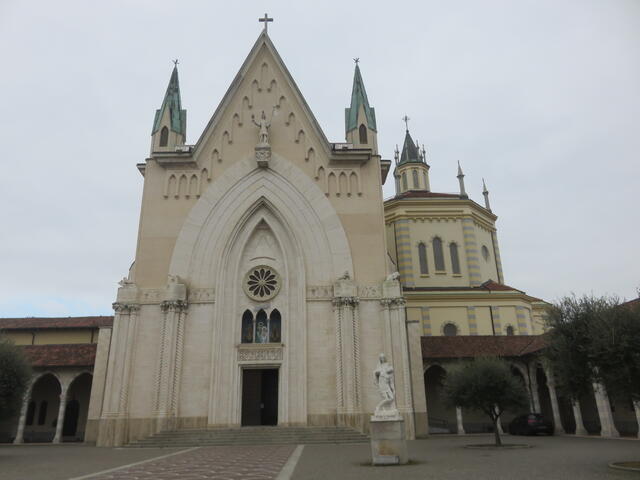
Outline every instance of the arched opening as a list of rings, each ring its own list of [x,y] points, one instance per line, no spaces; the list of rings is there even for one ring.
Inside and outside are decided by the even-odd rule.
[[[598,413],[596,399],[592,388],[590,387],[588,393],[579,397],[579,404],[584,426],[588,433],[592,435],[599,435],[601,432],[601,426]]]
[[[403,172],[402,175],[402,183],[403,191],[409,190],[408,189],[408,184],[407,179],[406,172]]]
[[[515,331],[513,326],[512,325],[508,325],[506,328],[506,335],[509,336],[513,336],[515,335]]]
[[[425,392],[427,405],[429,433],[456,433],[457,429],[456,412],[454,407],[450,407],[446,401],[444,394],[444,382],[446,378],[446,372],[440,365],[433,365],[428,368],[424,375]]]
[[[550,396],[549,388],[547,384],[547,377],[542,368],[539,365],[536,369],[536,377],[538,389],[538,395],[540,403],[540,412],[546,420],[554,423],[554,419]]]
[[[367,144],[368,142],[367,133],[367,129],[365,125],[361,124],[359,128],[359,143],[362,144]]]
[[[416,189],[418,189],[420,188],[419,184],[418,173],[416,169],[412,170],[413,183],[413,187]]]
[[[428,270],[428,263],[427,259],[426,246],[425,244],[421,242],[418,246],[418,252],[420,268],[420,272],[422,275],[426,275],[429,273]]]
[[[87,419],[92,379],[92,375],[88,373],[83,373],[75,378],[72,382],[67,393],[67,401],[62,431],[63,441],[68,442],[83,441]]]
[[[459,260],[458,247],[456,243],[451,243],[449,247],[450,248],[450,252],[452,269],[452,273],[455,274],[459,274],[461,273],[460,264]]]
[[[638,436],[638,424],[635,416],[635,412],[631,398],[632,397],[620,396],[615,396],[610,394],[608,395],[611,407],[614,424],[621,436],[636,437]]]
[[[507,431],[510,423],[514,418],[529,411],[532,407],[530,407],[520,410],[506,410],[501,416],[501,423],[504,430]],[[525,378],[523,374],[516,366],[512,365],[511,370],[512,375],[516,378],[527,391],[526,384]],[[529,394],[529,402],[531,405],[531,399]]]
[[[55,433],[61,390],[61,386],[57,377],[50,373],[44,375],[37,379],[32,388],[31,395],[31,401],[34,405],[34,417],[30,425],[25,425],[24,436],[24,441],[42,443],[52,441]]]
[[[266,312],[262,309],[260,309],[256,317],[255,334],[255,343],[267,343],[269,338],[269,328],[268,323],[267,316]]]
[[[36,407],[35,401],[31,400],[28,405],[28,406],[25,425],[28,426],[33,425]]]
[[[249,310],[245,310],[242,317],[242,334],[241,343],[252,343],[254,338],[254,334],[253,315]]]
[[[444,336],[456,336],[458,333],[458,328],[455,324],[451,323],[446,323],[443,327],[443,332]]]
[[[281,316],[280,312],[276,309],[271,312],[269,319],[269,343],[281,343]]]
[[[161,129],[159,145],[161,147],[166,147],[168,144],[168,140],[169,132],[168,128],[165,126]]]
[[[432,242],[433,244],[434,260],[435,268],[436,272],[445,272],[445,267],[443,250],[442,241],[440,237],[435,237]]]

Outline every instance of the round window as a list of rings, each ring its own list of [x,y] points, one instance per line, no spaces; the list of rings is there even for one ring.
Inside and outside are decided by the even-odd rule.
[[[276,296],[280,288],[280,276],[272,267],[261,265],[250,270],[245,276],[243,285],[245,293],[252,299],[258,301],[266,301]]]

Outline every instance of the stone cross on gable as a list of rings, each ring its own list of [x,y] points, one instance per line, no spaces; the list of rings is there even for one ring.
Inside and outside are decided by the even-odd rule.
[[[266,12],[265,15],[263,18],[259,18],[259,22],[264,22],[264,32],[267,33],[268,31],[268,22],[273,22],[273,18],[268,17],[268,15]]]

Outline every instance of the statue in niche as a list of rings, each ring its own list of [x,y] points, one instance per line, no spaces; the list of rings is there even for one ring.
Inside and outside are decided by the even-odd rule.
[[[394,370],[391,364],[387,362],[385,355],[382,352],[379,356],[379,362],[377,367],[374,372],[374,383],[378,389],[382,399],[376,407],[373,417],[382,418],[397,417],[399,414],[396,406],[395,397],[394,374]]]
[[[258,121],[257,123],[253,114],[252,115],[252,121],[255,125],[259,127],[259,141],[258,145],[265,146],[269,145],[269,135],[268,130],[271,125],[271,122],[267,122],[266,115],[263,109],[259,123]]]

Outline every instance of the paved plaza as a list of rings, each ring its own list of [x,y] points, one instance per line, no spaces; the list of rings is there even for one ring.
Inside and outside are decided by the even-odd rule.
[[[627,479],[640,478],[639,473],[608,470],[608,462],[640,459],[640,440],[611,440],[565,436],[553,437],[505,437],[506,443],[529,443],[533,448],[501,451],[465,449],[467,444],[492,442],[492,436],[474,436],[434,436],[428,439],[409,442],[411,463],[405,466],[373,467],[369,465],[369,446],[365,444],[341,445],[309,445],[301,449],[294,446],[235,446],[182,449],[112,449],[78,445],[27,445],[17,446],[5,445],[0,447],[0,480],[59,480],[77,478],[96,480],[235,479],[271,479],[286,480],[292,472],[292,480],[337,479],[466,479],[480,480],[521,479]]]

